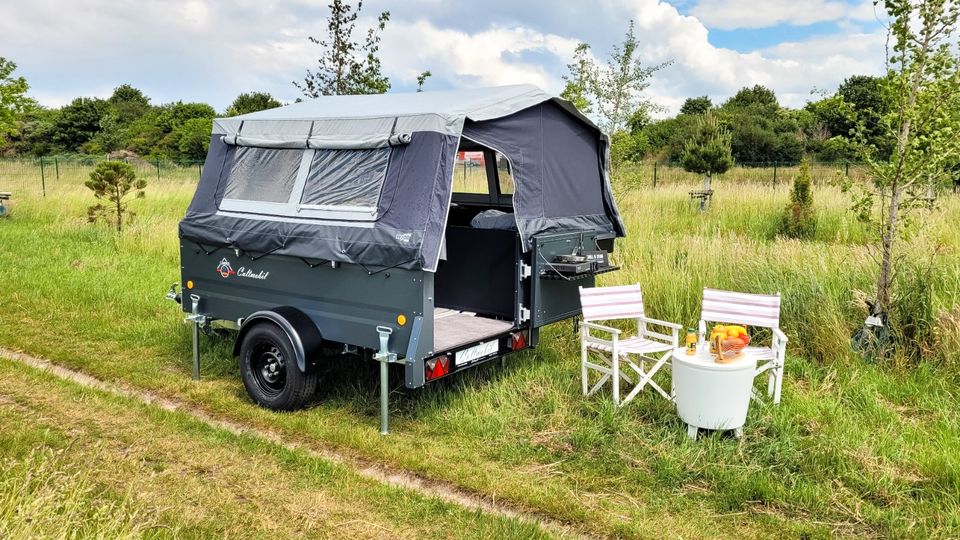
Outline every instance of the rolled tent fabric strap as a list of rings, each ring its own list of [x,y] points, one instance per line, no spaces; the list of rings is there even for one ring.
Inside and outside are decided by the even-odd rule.
[[[226,144],[236,146],[271,148],[304,149],[308,147],[306,139],[294,140],[278,140],[255,137],[249,137],[235,134],[233,135],[224,135],[221,140]]]
[[[328,149],[333,150],[340,149],[353,150],[383,148],[405,144],[409,144],[412,136],[408,133],[391,135],[387,134],[366,136],[357,138],[327,137],[319,136],[312,136],[307,141],[307,147],[313,149]]]
[[[329,149],[334,150],[338,149],[351,150],[382,148],[407,144],[411,141],[411,134],[407,133],[369,137],[359,139],[349,139],[318,137],[296,140],[286,140],[252,137],[236,134],[222,136],[221,140],[227,145],[238,146],[268,148],[299,149]]]

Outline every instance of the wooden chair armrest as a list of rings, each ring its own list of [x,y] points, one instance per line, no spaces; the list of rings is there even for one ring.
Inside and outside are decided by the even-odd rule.
[[[607,326],[601,325],[596,323],[584,321],[580,323],[586,327],[594,329],[611,333],[618,336],[621,332],[620,330]]]
[[[778,328],[773,328],[772,331],[773,335],[781,342],[785,344],[789,341],[788,337]]]

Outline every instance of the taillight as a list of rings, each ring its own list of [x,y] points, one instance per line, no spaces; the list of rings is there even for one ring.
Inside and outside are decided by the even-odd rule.
[[[450,368],[450,360],[448,355],[442,356],[430,359],[425,362],[425,377],[427,381],[433,380],[449,374]]]
[[[520,350],[526,348],[527,344],[526,337],[524,332],[516,332],[511,335],[511,347],[513,351]]]

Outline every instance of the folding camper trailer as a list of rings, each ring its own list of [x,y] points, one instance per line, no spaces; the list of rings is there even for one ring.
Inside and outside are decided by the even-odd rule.
[[[235,349],[246,390],[259,405],[274,409],[301,408],[317,384],[317,367],[326,361],[380,360],[382,399],[385,416],[387,364],[402,364],[407,387],[412,388],[536,344],[541,326],[579,315],[578,286],[592,286],[597,274],[615,269],[607,255],[624,231],[609,183],[608,137],[569,103],[526,85],[469,90],[362,96],[331,96],[216,121],[198,189],[180,226],[182,294],[173,293],[194,326],[194,376],[199,377],[198,333],[216,320],[239,329]]]

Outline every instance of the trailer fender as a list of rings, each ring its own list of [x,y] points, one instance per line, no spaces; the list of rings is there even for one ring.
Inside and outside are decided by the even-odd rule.
[[[242,342],[248,330],[255,325],[267,321],[274,323],[284,331],[292,343],[298,368],[305,373],[311,371],[316,367],[318,355],[322,353],[323,338],[319,329],[309,316],[296,308],[288,306],[283,306],[268,310],[258,311],[245,318],[237,336],[233,352],[234,356],[239,356]]]

